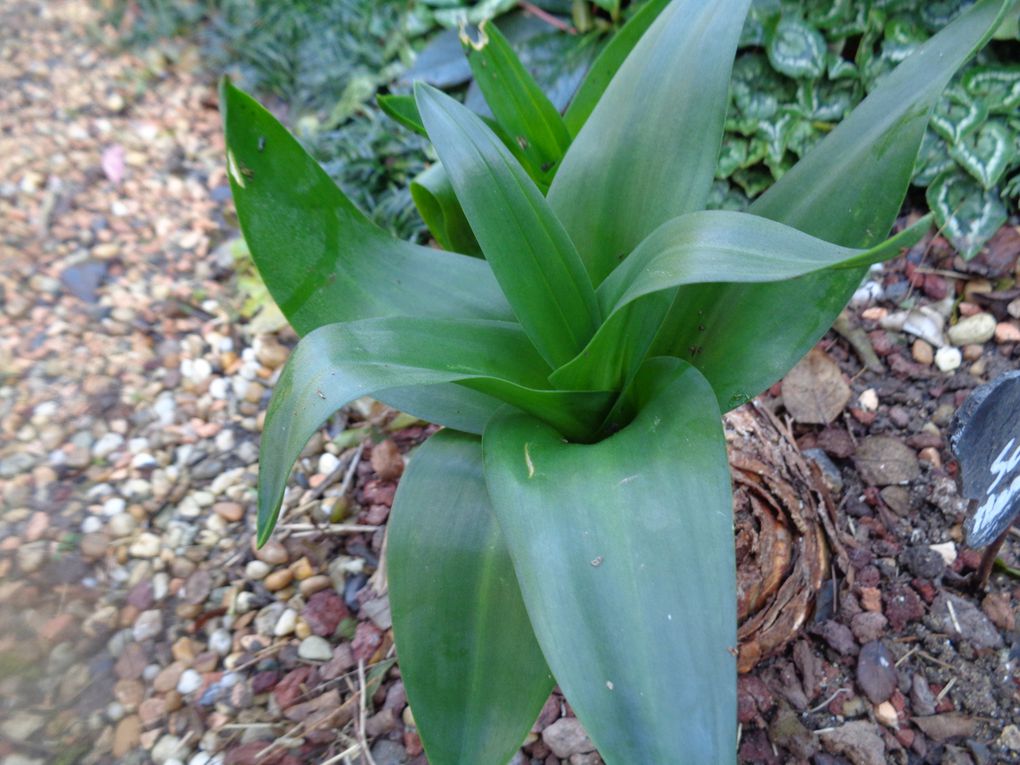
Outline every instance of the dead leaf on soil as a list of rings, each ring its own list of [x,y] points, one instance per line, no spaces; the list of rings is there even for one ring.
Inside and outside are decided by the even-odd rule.
[[[863,440],[859,445],[853,461],[866,484],[884,486],[909,483],[920,475],[920,471],[917,457],[913,450],[897,439],[886,436],[872,436]]]
[[[851,391],[838,366],[826,353],[816,348],[811,350],[785,377],[782,384],[782,393],[785,407],[796,421],[808,424],[827,424],[836,419],[850,399]]]
[[[865,721],[853,721],[833,730],[824,731],[820,735],[822,742],[829,752],[846,756],[855,765],[886,765],[885,747],[880,730],[876,724]]]
[[[974,718],[955,712],[950,712],[942,714],[924,717],[913,717],[912,720],[923,733],[937,742],[941,743],[951,738],[971,736],[977,732],[978,723]]]

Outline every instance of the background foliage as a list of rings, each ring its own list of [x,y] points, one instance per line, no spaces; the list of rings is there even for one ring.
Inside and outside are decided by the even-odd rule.
[[[434,159],[422,138],[386,119],[374,101],[378,93],[408,93],[411,80],[420,79],[461,94],[469,106],[484,114],[487,110],[472,78],[455,29],[463,17],[473,24],[492,16],[552,101],[562,109],[610,33],[641,4],[640,0],[552,0],[525,4],[510,0],[297,0],[283,4],[270,0],[106,0],[107,16],[129,44],[146,45],[158,39],[186,36],[199,44],[204,62],[214,74],[227,73],[241,86],[269,101],[349,196],[377,222],[399,237],[425,241],[428,234],[412,203],[407,185]],[[755,0],[742,36],[731,89],[726,141],[718,164],[711,206],[743,210],[875,87],[876,81],[970,4],[973,0]],[[963,257],[973,257],[1020,202],[1020,45],[1015,16],[973,63],[958,75],[937,109],[918,160],[913,182]]]

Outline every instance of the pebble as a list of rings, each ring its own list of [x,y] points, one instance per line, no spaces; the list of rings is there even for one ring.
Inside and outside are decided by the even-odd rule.
[[[332,657],[332,649],[329,643],[323,638],[315,635],[311,635],[303,639],[299,645],[298,654],[300,658],[311,661],[329,661]]]
[[[177,692],[183,695],[187,695],[196,691],[202,686],[203,680],[202,675],[195,670],[189,668],[182,672],[176,686]]]
[[[244,506],[236,502],[218,502],[212,505],[213,512],[228,522],[237,522],[243,519],[244,515]]]
[[[298,615],[296,610],[289,608],[285,608],[279,616],[273,628],[273,635],[277,637],[282,637],[293,633],[296,625]]]
[[[320,574],[309,577],[300,581],[299,588],[301,595],[307,599],[314,594],[332,587],[332,581],[329,576]]]
[[[153,747],[150,756],[155,765],[171,765],[170,761],[187,755],[187,748],[178,736],[167,734],[160,738]]]
[[[128,551],[131,556],[139,558],[153,558],[158,555],[162,547],[162,541],[160,537],[153,533],[149,532],[144,532],[129,546]]]
[[[934,350],[931,344],[921,339],[916,339],[911,347],[912,357],[916,362],[925,366],[931,366],[934,360]]]
[[[334,455],[328,452],[324,452],[319,458],[317,465],[317,472],[327,476],[334,471],[340,464],[340,460]]]
[[[245,576],[250,579],[255,581],[259,581],[265,578],[272,570],[270,565],[260,560],[252,560],[247,563],[245,567]]]
[[[959,349],[951,346],[946,346],[939,349],[935,354],[934,361],[939,370],[947,373],[952,372],[959,368],[962,363],[962,355]]]
[[[557,757],[565,759],[575,754],[582,754],[594,751],[595,747],[580,722],[577,718],[565,717],[557,720],[542,731],[542,740]]]
[[[947,331],[947,339],[955,346],[962,346],[970,344],[983,344],[994,337],[997,324],[995,317],[988,313],[982,312],[961,319]]]
[[[1012,343],[1016,343],[1020,342],[1020,326],[1013,322],[1000,322],[995,326],[994,336],[997,343],[1001,344]]]
[[[107,524],[107,530],[112,537],[116,538],[128,536],[136,530],[138,524],[135,518],[128,513],[119,513],[111,518]]]
[[[213,631],[209,638],[209,649],[221,656],[226,656],[231,650],[233,641],[231,634],[228,630],[222,628]]]
[[[256,558],[273,566],[282,565],[286,564],[289,559],[286,549],[282,544],[271,539],[261,548],[255,552]]]
[[[132,636],[136,642],[141,643],[159,636],[162,631],[163,625],[162,612],[155,609],[151,609],[138,614],[132,629]]]
[[[293,572],[289,569],[279,569],[266,576],[264,582],[265,586],[269,591],[274,592],[281,590],[290,585],[294,578]]]

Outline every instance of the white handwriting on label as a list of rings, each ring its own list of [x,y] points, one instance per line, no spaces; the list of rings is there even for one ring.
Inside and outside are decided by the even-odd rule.
[[[1016,475],[1008,487],[1004,486],[999,492],[995,493],[996,486],[1020,464],[1020,444],[1007,459],[1006,455],[1014,445],[1017,438],[1013,438],[1006,444],[990,467],[991,471],[995,475],[995,479],[990,485],[986,492],[986,499],[975,513],[974,524],[975,531],[986,526],[989,520],[993,521],[998,518],[1011,498],[1020,492],[1020,475]]]

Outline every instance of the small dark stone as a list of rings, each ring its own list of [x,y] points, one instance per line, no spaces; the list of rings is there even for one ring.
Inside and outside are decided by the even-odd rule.
[[[98,299],[98,289],[107,273],[107,266],[103,261],[93,260],[86,260],[66,268],[61,273],[59,279],[69,293],[87,303],[96,303]]]
[[[898,585],[892,587],[885,596],[885,602],[884,613],[894,631],[901,632],[909,622],[919,620],[925,613],[924,605],[917,593],[910,587],[906,585]]]
[[[878,704],[890,698],[897,686],[897,673],[894,660],[887,648],[879,641],[874,641],[862,647],[859,656],[856,673],[857,684],[872,703]]]
[[[857,652],[858,648],[851,630],[846,626],[836,621],[831,620],[823,623],[817,628],[817,632],[826,642],[832,648],[842,655],[852,655]]]
[[[349,611],[343,600],[335,592],[326,590],[316,593],[310,597],[303,611],[302,615],[314,634],[323,637],[332,636],[340,622],[350,615]]]
[[[943,573],[945,566],[943,558],[936,552],[926,546],[914,546],[906,549],[901,556],[901,561],[914,576],[924,579],[935,579]]]

